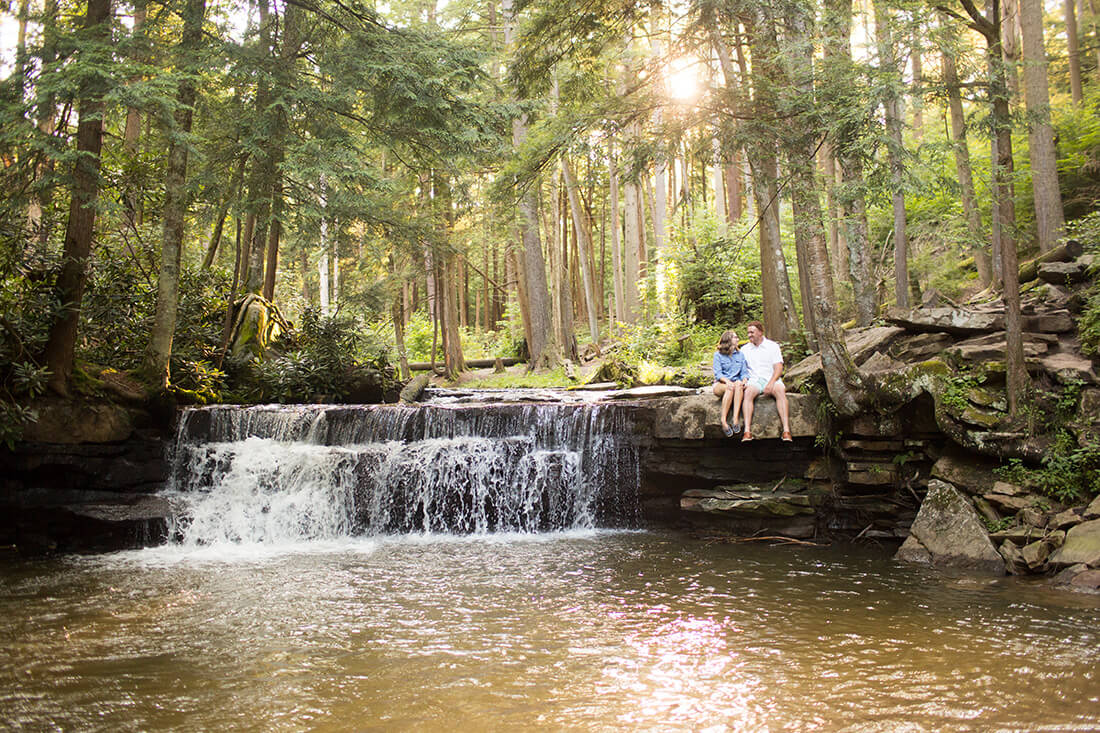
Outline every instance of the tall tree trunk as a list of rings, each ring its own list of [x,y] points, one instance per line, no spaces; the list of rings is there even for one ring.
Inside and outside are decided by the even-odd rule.
[[[55,283],[56,299],[62,306],[50,329],[45,351],[45,363],[50,372],[48,387],[57,394],[68,395],[68,385],[72,372],[79,317],[87,276],[88,260],[91,252],[100,182],[99,178],[103,132],[104,96],[107,91],[101,78],[89,77],[83,82],[79,91],[77,139],[78,158],[74,164],[71,201],[64,242],[62,265]],[[110,0],[89,0],[82,28],[83,34],[90,43],[103,44],[109,41]]]
[[[735,154],[732,161],[725,165],[723,169],[727,194],[727,214],[729,224],[735,224],[740,221],[743,215],[743,208],[741,186],[741,179],[739,167],[739,154]]]
[[[1057,157],[1050,111],[1046,55],[1043,34],[1042,0],[1020,0],[1021,22],[1024,60],[1025,94],[1029,125],[1029,155],[1039,248],[1044,253],[1053,249],[1062,235],[1064,227],[1064,216],[1057,175]],[[1073,0],[1066,1],[1072,7]]]
[[[273,186],[272,199],[272,214],[269,229],[265,260],[265,270],[262,296],[269,301],[273,301],[278,265],[278,252],[282,227],[281,219],[283,206],[283,188],[281,175],[276,171],[276,178]]]
[[[787,66],[789,78],[785,137],[796,244],[799,250],[800,267],[805,269],[803,303],[807,324],[811,324],[813,338],[820,350],[824,375],[831,400],[842,415],[854,415],[860,412],[864,398],[861,380],[848,351],[834,311],[835,299],[815,170],[814,148],[818,134],[811,105],[814,98],[809,19],[801,8],[794,8],[787,17],[788,31],[792,37]]]
[[[612,148],[609,157],[609,198],[611,211],[610,220],[610,225],[612,236],[612,262],[615,320],[619,323],[625,323],[625,289],[623,280],[621,231],[619,211],[619,180],[618,161]]]
[[[918,145],[923,141],[924,127],[923,115],[924,101],[924,84],[922,58],[923,48],[923,28],[918,26],[912,35],[911,58],[912,80],[912,97],[913,119],[912,126],[914,137]]]
[[[896,305],[902,308],[909,308],[908,246],[904,188],[904,147],[899,95],[895,87],[902,83],[897,65],[891,27],[892,19],[882,0],[877,0],[874,4],[876,35],[880,65],[885,71],[888,80],[882,101],[888,140],[888,156],[891,174],[894,231],[895,293]]]
[[[1071,94],[1074,105],[1080,105],[1083,100],[1082,80],[1075,0],[1064,0],[1065,25],[1067,40],[1067,56],[1069,71]],[[1025,56],[1027,55],[1026,40],[1027,29],[1025,32]],[[1038,29],[1038,34],[1042,36],[1042,24]],[[1022,19],[1022,24],[1028,22],[1028,16]],[[1042,7],[1040,6],[1038,15],[1042,16]],[[1046,66],[1044,62],[1043,67],[1045,74]]]
[[[132,106],[127,109],[123,138],[123,149],[127,155],[126,166],[128,170],[123,193],[123,204],[127,223],[132,229],[141,225],[143,218],[143,210],[139,179],[142,167],[138,159],[141,133],[141,110]],[[146,60],[148,53],[144,27],[147,16],[147,0],[136,0],[134,4],[132,33],[138,47],[135,60],[140,63]],[[139,81],[140,77],[131,81]]]
[[[53,220],[45,215],[49,210],[52,197],[52,187],[43,183],[55,169],[52,157],[47,157],[36,167],[27,214],[28,231],[37,235],[38,250],[44,255],[52,232]],[[57,18],[59,10],[59,0],[45,0],[42,16],[42,37],[40,55],[40,61],[43,67],[53,64],[58,59],[59,32],[57,26]],[[55,95],[51,92],[40,94],[36,109],[36,124],[40,136],[45,139],[53,134],[57,115]]]
[[[753,22],[748,30],[754,62],[752,70],[755,112],[759,120],[769,121],[757,127],[758,141],[748,152],[749,162],[753,172],[754,190],[759,216],[759,233],[764,320],[769,334],[778,341],[786,340],[799,326],[790,286],[790,281],[782,249],[779,215],[777,126],[770,121],[777,119],[774,92],[781,86],[777,64],[778,48],[777,31],[770,7],[757,6],[753,11]]]
[[[563,159],[563,171],[573,223],[577,238],[577,258],[579,262],[585,298],[589,330],[593,344],[599,344],[599,327],[597,311],[597,294],[590,265],[591,235],[581,203],[575,175],[569,159],[566,155]]]
[[[624,290],[624,323],[636,323],[641,313],[641,303],[639,285],[641,274],[639,252],[642,235],[642,224],[640,216],[640,188],[637,181],[628,178],[622,185],[624,206],[623,278]]]
[[[968,0],[962,0],[964,8],[970,17],[970,26],[982,34],[987,42],[987,62],[990,70],[989,91],[992,124],[995,134],[997,154],[993,166],[995,205],[1001,229],[1001,245],[1000,252],[1005,310],[1007,397],[1012,418],[1019,418],[1021,405],[1031,393],[1031,384],[1024,362],[1020,300],[1018,260],[1015,237],[1015,214],[1013,188],[1012,124],[1002,42],[1001,18],[996,0],[991,3],[988,19]]]
[[[1020,89],[1018,69],[1021,57],[1020,31],[1021,21],[1019,0],[1003,0],[1003,7],[1001,27],[1003,60],[1007,87],[1009,91],[1009,102],[1010,106],[1017,104],[1020,97]]]
[[[851,281],[858,325],[869,326],[877,316],[878,305],[876,287],[873,279],[864,190],[862,120],[852,118],[847,112],[858,106],[859,93],[854,88],[857,83],[850,42],[852,15],[851,0],[826,0],[824,17],[825,63],[829,81],[829,96],[833,101],[834,116],[833,129],[834,150],[840,167],[841,183],[837,190],[842,233],[845,242],[849,276]]]
[[[955,50],[948,42],[941,46],[943,77],[947,92],[952,142],[954,152],[962,206],[971,240],[971,246],[982,287],[989,287],[992,282],[992,272],[989,254],[984,242],[985,237],[974,187],[971,163],[967,141],[967,130],[960,92],[960,84],[954,54]],[[951,32],[952,28],[950,22],[941,23],[944,32]]]
[[[560,345],[554,342],[551,321],[551,306],[538,225],[537,186],[530,186],[521,196],[518,206],[520,237],[522,244],[521,264],[526,285],[530,331],[529,349],[530,353],[529,369],[552,368],[560,362]],[[505,18],[505,44],[509,49],[513,47],[517,24],[512,0],[503,0],[502,7]],[[513,146],[519,149],[527,135],[527,125],[526,114],[512,120]]]
[[[162,390],[168,387],[170,376],[170,360],[178,310],[180,270],[186,214],[188,205],[186,187],[189,141],[196,95],[197,61],[203,43],[202,28],[205,11],[205,0],[187,0],[184,10],[182,36],[177,48],[177,69],[183,72],[177,91],[177,103],[173,123],[166,132],[169,142],[165,182],[161,258],[154,323],[145,356],[145,368],[150,377],[156,380]]]

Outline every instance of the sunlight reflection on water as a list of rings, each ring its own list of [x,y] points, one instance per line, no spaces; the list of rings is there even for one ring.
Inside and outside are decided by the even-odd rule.
[[[0,679],[0,724],[17,729],[81,729],[476,730],[514,728],[622,730],[1012,730],[1059,724],[1081,730],[1100,727],[1100,683],[1097,679],[1100,599],[1054,594],[1010,581],[955,581],[892,563],[881,555],[844,547],[820,550],[706,544],[670,534],[586,530],[543,535],[382,537],[280,546],[165,547],[106,556],[17,564],[4,569],[0,610],[3,668]]]

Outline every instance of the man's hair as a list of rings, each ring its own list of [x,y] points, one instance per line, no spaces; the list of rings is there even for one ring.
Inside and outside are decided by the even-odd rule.
[[[735,331],[731,330],[726,330],[721,336],[717,348],[718,351],[724,355],[729,355],[736,349],[737,341],[737,336]]]
[[[755,320],[747,324],[746,328],[750,327],[754,327],[758,329],[762,334],[765,333],[764,325],[761,321]]]

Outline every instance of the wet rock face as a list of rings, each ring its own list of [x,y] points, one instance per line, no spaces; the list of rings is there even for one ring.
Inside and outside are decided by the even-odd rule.
[[[9,545],[24,553],[109,551],[158,544],[164,540],[168,507],[164,500],[151,495],[162,487],[169,474],[163,439],[156,432],[140,431],[121,441],[108,443],[32,442],[18,444],[14,450],[0,449],[0,544]]]
[[[898,553],[897,558],[904,561],[1002,576],[1005,572],[1005,562],[992,543],[981,520],[971,503],[954,486],[934,478],[929,484],[928,493],[912,526],[911,533]]]

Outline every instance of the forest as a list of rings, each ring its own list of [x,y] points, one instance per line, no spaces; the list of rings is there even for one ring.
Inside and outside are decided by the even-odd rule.
[[[991,0],[982,8],[967,0],[691,0],[638,4],[625,0],[396,0],[390,4],[349,0],[9,0],[3,8],[0,119],[0,441],[15,441],[43,395],[92,395],[122,377],[186,403],[354,400],[361,382],[394,384],[409,377],[409,362],[426,362],[452,380],[475,358],[518,357],[552,382],[612,344],[623,361],[662,366],[691,365],[708,356],[721,330],[759,317],[792,357],[821,350],[831,398],[848,415],[867,402],[853,386],[841,332],[935,296],[954,301],[985,291],[1003,299],[1008,323],[1008,400],[1026,393],[1019,333],[1018,265],[1074,236],[1094,248],[1100,233],[1100,17],[1095,0]],[[1079,326],[1086,353],[1100,342],[1100,294],[1094,286]]]

